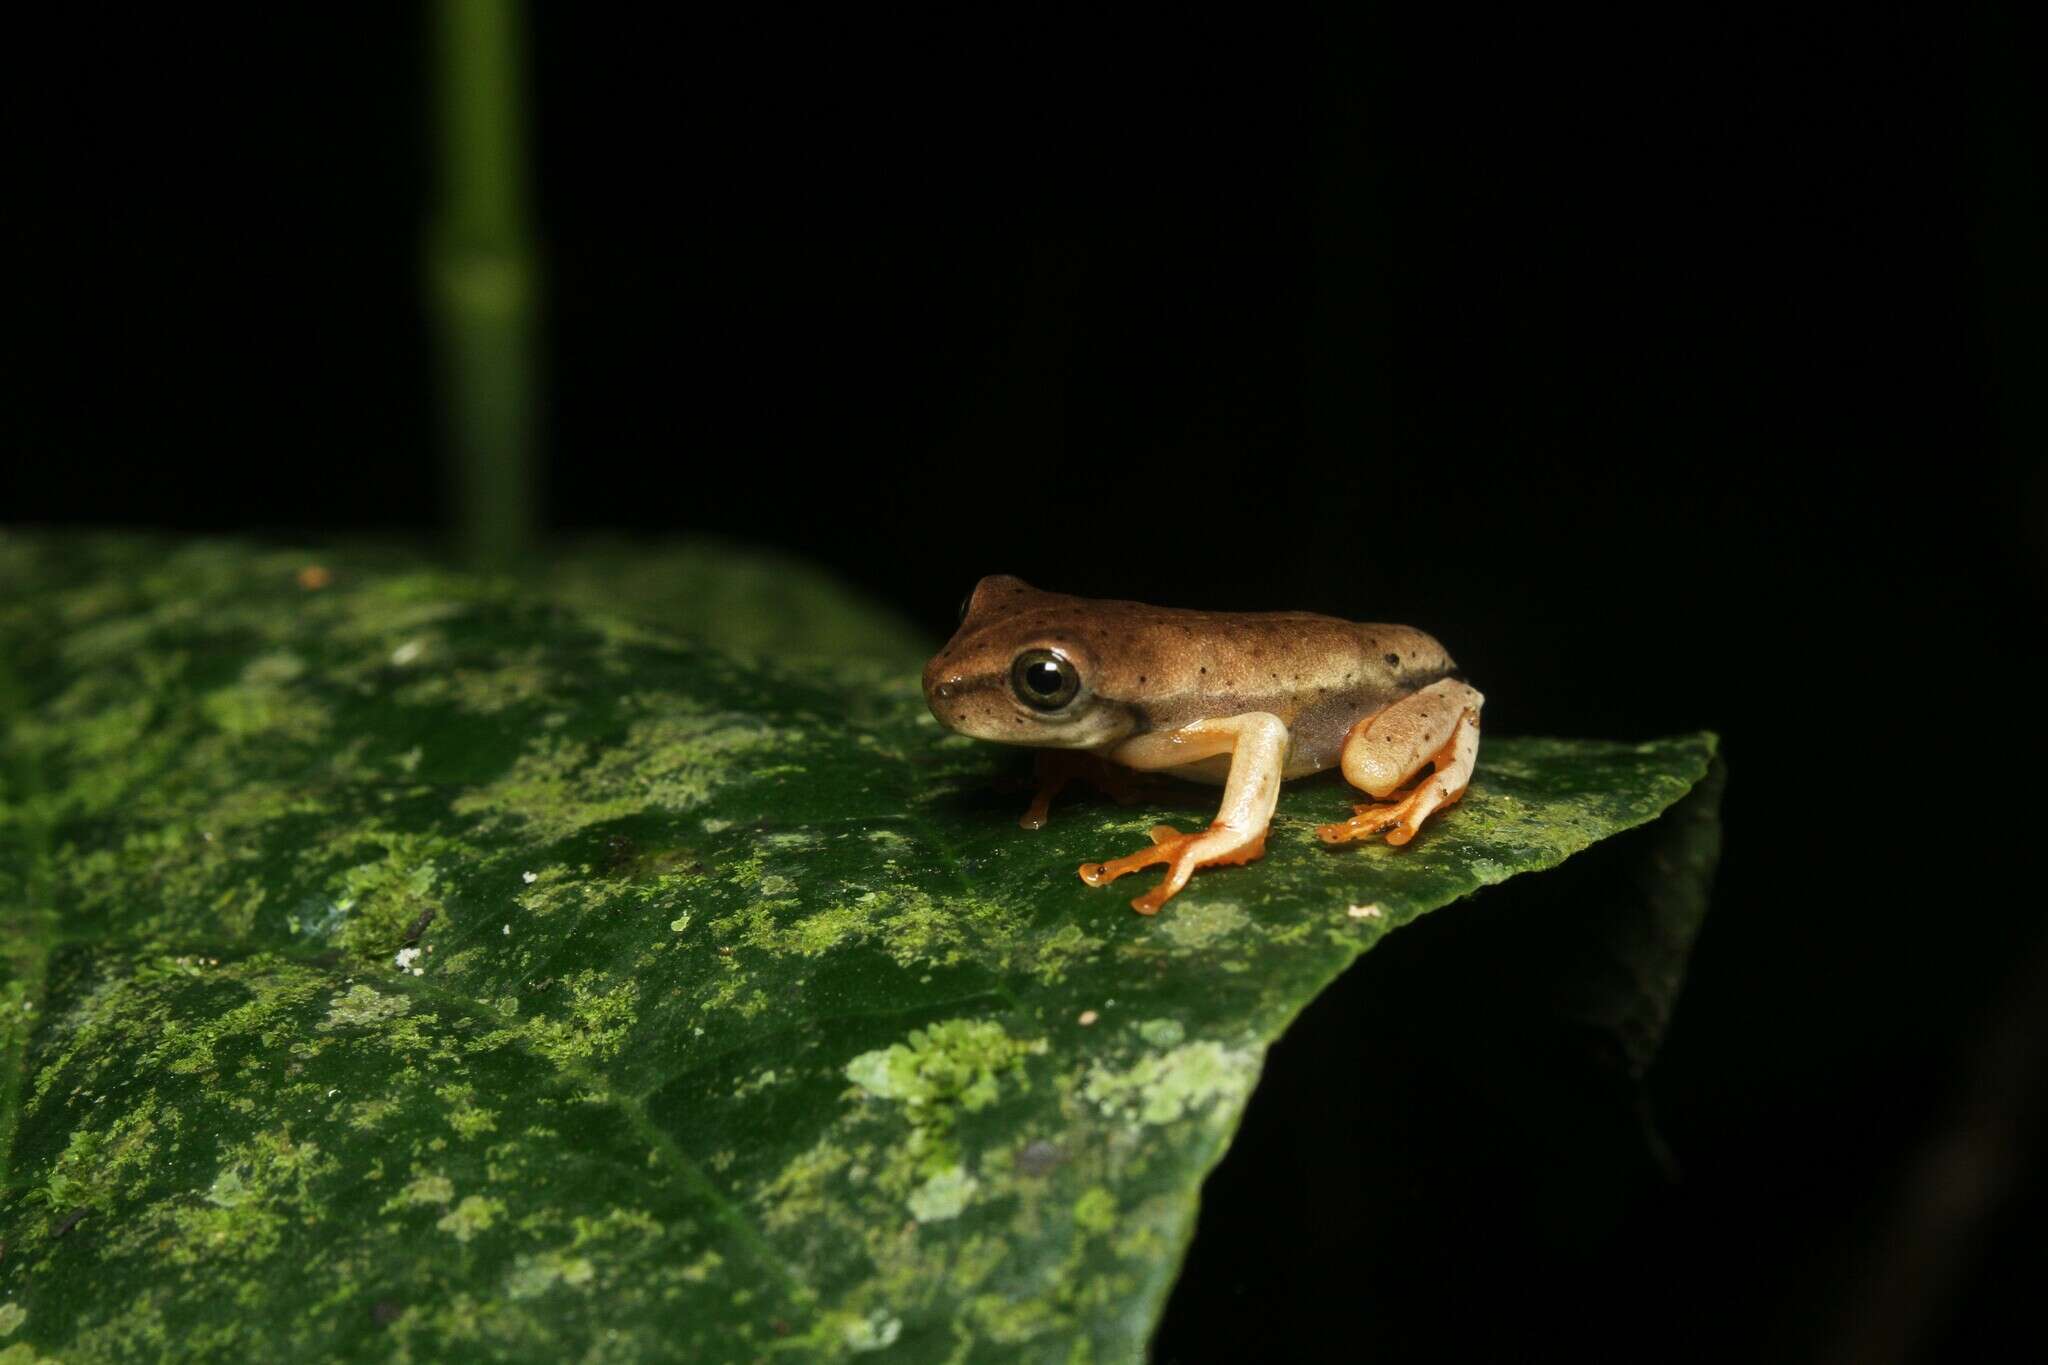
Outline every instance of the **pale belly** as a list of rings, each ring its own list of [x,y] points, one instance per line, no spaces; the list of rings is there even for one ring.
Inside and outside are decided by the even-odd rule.
[[[1317,705],[1295,713],[1273,708],[1290,720],[1289,750],[1282,775],[1287,781],[1338,767],[1347,737],[1359,720],[1379,713],[1385,706],[1401,698],[1355,693],[1330,697]],[[1177,778],[1212,785],[1224,785],[1230,768],[1231,757],[1225,754],[1162,770]]]
[[[1223,785],[1227,779],[1231,762],[1230,755],[1217,755],[1196,762],[1162,770],[1167,775],[1180,779],[1211,785]],[[1292,745],[1282,775],[1285,781],[1314,774],[1336,766],[1338,754],[1303,753],[1301,744]]]

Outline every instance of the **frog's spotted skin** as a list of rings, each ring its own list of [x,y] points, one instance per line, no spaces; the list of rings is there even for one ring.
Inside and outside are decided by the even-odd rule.
[[[1407,844],[1432,814],[1462,798],[1476,762],[1482,694],[1451,675],[1456,665],[1437,640],[1409,626],[1355,623],[1305,612],[1216,613],[1046,593],[1012,576],[983,578],[966,603],[957,633],[925,667],[923,686],[933,714],[948,727],[973,737],[1058,751],[1084,750],[1111,765],[1225,785],[1220,810],[1208,829],[1192,833],[1156,827],[1152,847],[1113,861],[1081,865],[1081,879],[1097,886],[1154,863],[1168,864],[1166,879],[1131,903],[1140,913],[1153,914],[1201,867],[1247,863],[1261,856],[1282,781],[1340,765],[1347,780],[1376,799],[1317,832],[1329,844],[1385,834],[1388,844]],[[1056,761],[1041,766],[1044,785],[1021,823],[1041,828],[1054,791],[1085,768]],[[1399,791],[1427,767],[1433,770],[1408,792]]]
[[[950,728],[977,738],[1038,746],[1087,748],[1132,735],[1176,729],[1193,722],[1258,711],[1275,715],[1293,732],[1301,758],[1318,757],[1329,767],[1356,717],[1404,698],[1449,674],[1455,666],[1441,645],[1421,631],[1398,625],[1361,625],[1305,612],[1215,613],[1042,592],[1014,577],[996,575],[980,580],[955,635],[924,669],[924,688],[935,715]],[[1032,647],[1058,648],[1079,666],[1084,695],[1057,715],[1018,706],[1008,678],[1015,656]]]

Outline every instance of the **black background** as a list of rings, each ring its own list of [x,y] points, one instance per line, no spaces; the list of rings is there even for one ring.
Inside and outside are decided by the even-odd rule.
[[[1047,588],[1199,606],[1316,609],[1431,628],[1487,693],[1490,732],[1640,737],[1715,728],[1731,764],[1720,890],[1650,1096],[1679,1168],[1613,1217],[1532,1219],[1510,1191],[1482,1187],[1454,1205],[1475,1254],[1374,1303],[1338,1241],[1302,1251],[1300,1228],[1348,1216],[1253,1165],[1269,1111],[1222,1173],[1158,1352],[1200,1361],[1253,1334],[1299,1346],[1356,1314],[1394,1313],[1393,1355],[1597,1342],[1646,1352],[1946,1360],[1988,1352],[1998,1330],[2042,1336],[2028,1303],[2042,1204],[2041,892],[2006,880],[2033,842],[2047,514],[2040,21],[2006,9],[1907,4],[1723,6],[1628,17],[1424,6],[1252,23],[1151,15],[652,19],[639,11],[544,5],[533,16],[532,107],[544,292],[549,525],[722,533],[804,552],[941,634],[977,575],[1014,571]],[[315,12],[123,13],[8,46],[0,521],[291,535],[446,526],[421,278],[432,171],[425,20],[400,6]],[[1328,1042],[1288,1065],[1353,1099],[1294,1118],[1344,1153],[1363,1081]],[[1419,929],[1414,944],[1361,981],[1445,951]]]

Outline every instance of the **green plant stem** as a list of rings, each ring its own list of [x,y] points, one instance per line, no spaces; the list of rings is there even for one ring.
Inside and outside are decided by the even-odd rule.
[[[538,379],[534,342],[536,256],[527,224],[523,121],[523,11],[510,0],[441,0],[435,11],[439,59],[439,201],[430,239],[428,302],[437,335],[444,430],[461,553],[472,568],[503,571],[519,563],[533,541],[537,514],[533,417]]]

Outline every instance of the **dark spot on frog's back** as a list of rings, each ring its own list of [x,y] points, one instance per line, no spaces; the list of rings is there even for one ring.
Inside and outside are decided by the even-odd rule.
[[[1401,659],[1399,654],[1395,652],[1390,652],[1384,655],[1384,660],[1390,668],[1399,668]]]

